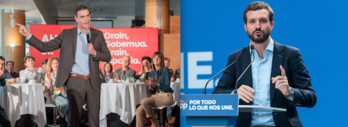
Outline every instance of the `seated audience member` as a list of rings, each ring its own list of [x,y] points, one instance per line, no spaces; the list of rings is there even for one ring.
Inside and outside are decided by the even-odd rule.
[[[5,71],[2,77],[4,78],[6,82],[13,84],[17,82],[15,81],[20,81],[20,79],[18,77],[18,73],[14,72],[13,69],[13,67],[14,69],[13,64],[14,66],[13,61],[8,61],[6,62],[6,66],[8,69],[9,70],[5,69]]]
[[[45,59],[41,62],[42,68],[43,69],[45,73],[44,74],[48,73],[47,72],[46,67],[47,69],[47,65],[48,59]],[[45,80],[43,79],[42,78],[41,82],[44,86],[45,83]]]
[[[48,59],[45,59],[41,62],[42,68],[44,71],[46,75],[47,72],[47,68],[46,70],[47,66]]]
[[[67,121],[68,121],[68,117],[67,113],[68,109],[68,102],[67,98],[66,89],[63,87],[57,88],[55,85],[55,83],[57,75],[58,67],[58,63],[59,59],[56,57],[50,57],[47,63],[47,72],[45,76],[45,85],[46,89],[50,92],[51,99],[50,102],[58,107],[59,107],[59,115],[64,119]],[[65,124],[67,123],[65,122],[60,122]],[[67,126],[65,125],[60,125],[63,126]]]
[[[45,73],[43,69],[41,67],[37,67],[33,66],[35,65],[35,58],[31,56],[26,56],[24,59],[24,64],[26,67],[25,69],[20,71],[20,78],[22,82],[28,83],[30,79],[31,80],[36,80],[36,83],[41,83],[42,78],[44,80]]]
[[[7,116],[4,108],[0,106],[0,125],[3,127],[11,127],[11,124]],[[5,58],[1,56],[0,57],[0,86],[5,86],[6,84],[5,78],[3,77],[5,73]]]
[[[6,82],[13,84],[17,82],[15,81],[19,81],[21,80],[17,77],[18,78],[13,78],[9,71],[8,72],[5,68],[4,70],[4,73],[2,77],[4,78]]]
[[[130,58],[128,56],[124,56],[122,60],[122,67],[119,69],[115,70],[113,76],[114,74],[114,80],[116,83],[118,79],[119,81],[121,78],[120,79],[121,75],[123,78],[122,80],[126,79],[125,78],[125,76],[131,77],[135,77],[136,72],[133,69],[129,68],[130,62]]]
[[[110,81],[108,80],[113,78],[113,70],[112,65],[108,62],[104,64],[103,78],[104,77],[105,78],[105,82],[109,82]]]
[[[15,72],[14,71],[14,62],[12,61],[7,61],[6,64],[7,70],[12,77],[14,78],[18,78],[19,76],[19,74]]]
[[[18,127],[30,127],[34,126],[32,119],[32,115],[28,114],[21,114],[21,118],[20,119],[16,121],[15,126]],[[0,124],[4,127],[10,127],[10,122],[9,122],[7,117],[6,114],[1,106],[0,107]],[[0,78],[1,86],[3,86],[7,83],[6,82],[11,83],[15,83],[16,81],[16,79],[12,78],[12,77],[9,72],[7,74],[11,76],[11,78],[5,80],[7,81],[5,82],[3,76],[1,79],[1,75]],[[0,58],[0,66],[2,66],[0,72],[0,76],[1,74],[2,75],[1,73],[5,73],[5,60],[1,55]]]
[[[170,63],[170,59],[167,57],[165,57],[164,60],[164,66],[167,67],[170,73],[170,78],[171,76],[170,81],[173,82],[175,81],[175,77],[174,73],[172,69],[169,69]]]
[[[178,79],[179,78],[180,80],[180,69],[177,69],[175,72],[175,78]]]
[[[12,75],[11,75],[7,69],[5,69],[5,71],[3,75],[3,78],[8,79],[13,79]]]
[[[142,65],[141,70],[135,77],[135,79],[138,79],[142,81],[143,79],[147,79],[148,75],[148,74],[151,70],[151,58],[147,56],[143,56],[145,57],[142,57]]]
[[[167,67],[164,67],[164,58],[163,54],[159,52],[155,52],[152,58],[153,63],[152,67],[152,71],[148,74],[149,80],[145,79],[143,79],[144,83],[151,89],[157,93],[155,94],[154,94],[150,97],[146,98],[141,101],[141,105],[137,108],[136,113],[136,126],[139,127],[144,127],[145,121],[144,122],[145,113],[147,118],[150,118],[152,123],[151,127],[156,127],[160,125],[158,125],[156,115],[153,109],[153,107],[166,106],[173,104],[173,91],[170,86],[170,75],[169,71]]]

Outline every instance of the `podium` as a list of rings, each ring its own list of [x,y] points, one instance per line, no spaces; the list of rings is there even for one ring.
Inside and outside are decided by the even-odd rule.
[[[180,112],[181,116],[186,116],[186,125],[192,125],[192,127],[228,127],[232,125],[236,125],[236,120],[239,112],[286,112],[286,109],[260,106],[248,105],[239,105],[239,100],[237,94],[211,94],[207,95],[201,94],[189,94],[185,95],[181,95],[180,106]]]

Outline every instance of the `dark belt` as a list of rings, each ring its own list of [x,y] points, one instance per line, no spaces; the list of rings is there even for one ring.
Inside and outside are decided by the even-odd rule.
[[[85,79],[90,79],[90,76],[88,75],[82,75],[71,73],[70,74],[71,77],[75,77]]]

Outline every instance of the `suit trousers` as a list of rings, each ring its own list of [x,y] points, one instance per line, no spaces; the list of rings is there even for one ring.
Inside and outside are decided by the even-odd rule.
[[[99,120],[100,100],[100,91],[96,91],[92,88],[91,83],[89,79],[85,79],[73,77],[69,77],[68,81],[67,82],[67,93],[69,109],[68,110],[68,114],[69,122],[68,120],[69,127],[79,127],[82,109],[82,106],[86,103],[87,105],[89,126],[92,127],[99,127]]]
[[[174,103],[173,100],[173,93],[158,93],[154,94],[150,97],[146,98],[141,101],[141,105],[137,108],[136,113],[136,126],[139,127],[144,127],[145,122],[144,120],[145,114],[146,112],[146,117],[149,118],[155,117],[155,113],[153,107],[168,106]]]

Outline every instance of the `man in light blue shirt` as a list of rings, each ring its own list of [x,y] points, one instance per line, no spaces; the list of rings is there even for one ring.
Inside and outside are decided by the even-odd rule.
[[[91,28],[90,27],[91,16],[88,7],[80,5],[75,8],[75,19],[78,25],[74,28],[70,29],[64,29],[56,38],[45,43],[42,42],[34,36],[29,33],[25,26],[17,24],[20,28],[19,32],[27,38],[27,43],[42,52],[48,52],[60,49],[57,77],[56,78],[56,87],[61,87],[66,86],[67,90],[67,96],[69,108],[68,111],[68,123],[70,127],[78,127],[80,123],[81,113],[83,104],[87,104],[88,110],[89,126],[95,127],[99,125],[100,96],[101,82],[99,78],[99,61],[110,62],[111,58],[110,52],[106,44],[103,33],[101,31]]]
[[[254,96],[252,105],[261,106],[271,107],[270,102],[270,89],[271,80],[268,80],[271,78],[271,74],[273,57],[274,43],[272,39],[270,37],[270,40],[263,54],[265,58],[260,58],[256,50],[249,50],[251,55],[253,54],[255,57],[255,59],[251,66],[252,72],[252,79],[254,92]],[[264,125],[271,126],[275,126],[272,114],[272,112],[252,112],[252,117],[251,126],[260,126]],[[291,101],[292,101],[293,98],[287,98]],[[253,59],[253,56],[251,56],[251,59]]]
[[[264,51],[264,58],[260,58],[256,51],[255,50],[251,51],[250,49],[250,54],[254,54],[256,60],[252,63],[251,67],[252,71],[252,75],[253,89],[255,90],[254,95],[255,95],[253,101],[252,105],[263,106],[271,107],[270,106],[270,95],[269,97],[270,89],[270,81],[272,66],[273,54],[273,50],[274,44],[272,38]],[[252,126],[261,125],[274,126],[274,121],[271,112],[252,112],[252,120],[251,124]]]
[[[88,34],[83,32],[78,28],[77,29],[77,39],[75,57],[75,63],[72,68],[71,73],[83,75],[89,75],[90,71],[89,73],[89,52],[87,52],[87,38],[86,34]],[[89,31],[90,31],[90,29],[86,30]]]
[[[311,80],[307,70],[304,64],[299,50],[295,48],[277,43],[270,37],[271,31],[274,25],[273,18],[274,13],[270,6],[266,3],[262,2],[253,2],[248,5],[244,12],[244,27],[250,39],[250,46],[246,47],[231,54],[228,60],[228,66],[235,61],[236,62],[226,69],[223,74],[214,90],[213,94],[239,94],[239,105],[253,105],[258,106],[283,108],[287,110],[286,112],[270,112],[253,110],[252,112],[247,112],[239,113],[237,120],[237,127],[261,126],[266,127],[278,126],[282,127],[303,126],[297,114],[296,106],[312,107],[315,106],[317,99],[314,90],[312,89]],[[237,80],[245,70],[245,73],[237,83]],[[249,62],[252,65],[248,68]],[[253,50],[250,49],[254,46]]]

